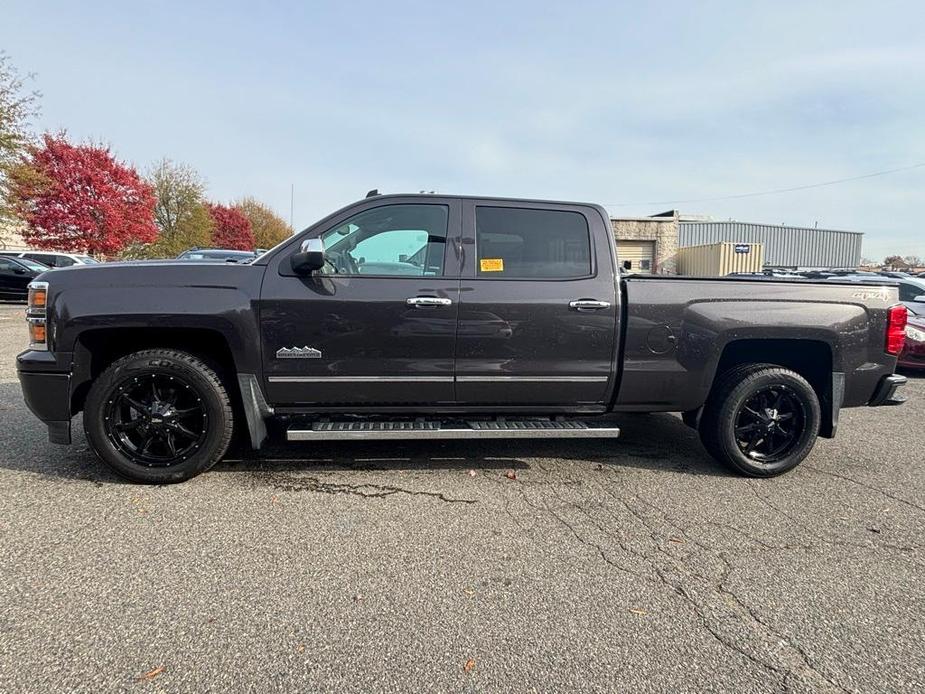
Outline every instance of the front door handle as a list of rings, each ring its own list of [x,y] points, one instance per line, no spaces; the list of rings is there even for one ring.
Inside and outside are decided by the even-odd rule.
[[[569,307],[578,310],[599,310],[608,308],[612,305],[610,302],[595,300],[574,300],[569,302]]]
[[[438,297],[413,297],[406,300],[407,305],[416,308],[424,308],[444,306],[448,306],[452,304],[452,300],[448,298]]]

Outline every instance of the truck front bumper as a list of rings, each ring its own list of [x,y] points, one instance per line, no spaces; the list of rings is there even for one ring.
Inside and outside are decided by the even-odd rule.
[[[30,411],[48,426],[49,442],[60,444],[71,444],[70,382],[72,374],[53,370],[59,363],[50,352],[30,350],[17,355],[17,368],[25,402]]]
[[[880,381],[868,406],[893,406],[903,404],[906,400],[905,396],[897,394],[897,390],[907,383],[907,377],[900,375],[892,374],[883,377]]]

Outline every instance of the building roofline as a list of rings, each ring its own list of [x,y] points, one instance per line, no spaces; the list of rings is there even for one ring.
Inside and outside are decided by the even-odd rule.
[[[638,221],[643,222],[666,223],[678,222],[678,218],[674,217],[660,217],[638,216],[624,216],[618,217],[610,216],[610,221]]]
[[[757,227],[767,227],[777,229],[787,229],[848,234],[853,234],[863,236],[864,232],[825,228],[819,228],[785,225],[781,225],[758,222],[752,222],[736,220],[707,221],[686,220],[682,218],[679,220],[681,224],[714,225],[747,225]]]

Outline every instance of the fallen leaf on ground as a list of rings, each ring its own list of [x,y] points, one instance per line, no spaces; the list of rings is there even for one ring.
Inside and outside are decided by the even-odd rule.
[[[478,474],[477,473],[474,469],[470,469],[469,471],[468,469],[468,474],[470,477],[474,477]]]
[[[155,668],[135,678],[139,682],[144,681],[151,681],[161,674],[165,670],[164,666],[159,666]]]
[[[465,662],[463,670],[468,673],[473,671],[476,666],[475,660],[470,658]]]
[[[647,614],[647,611],[642,609],[634,608],[630,608],[629,611],[634,614],[638,615],[643,616]]]
[[[516,471],[510,470],[509,471],[505,473],[505,477],[511,480],[512,480],[516,481],[517,479]]]
[[[682,544],[684,543],[684,540],[680,538],[674,537],[668,537],[669,541],[673,543]]]
[[[305,645],[303,644],[298,644],[298,645],[296,648],[297,652],[302,653],[300,652],[304,652],[305,648]]]

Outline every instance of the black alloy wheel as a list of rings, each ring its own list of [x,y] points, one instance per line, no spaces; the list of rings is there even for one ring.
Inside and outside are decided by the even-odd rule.
[[[792,389],[785,385],[770,385],[757,391],[740,406],[735,419],[735,436],[738,447],[749,458],[763,464],[773,464],[787,457],[798,443],[805,427],[806,419],[805,408],[801,400]]]
[[[107,404],[105,419],[106,433],[115,448],[140,465],[165,467],[181,463],[201,447],[207,430],[208,418],[201,396],[192,385],[183,378],[150,372],[130,377],[117,386],[113,397]]]
[[[93,381],[84,404],[83,423],[88,442],[95,453],[117,473],[133,481],[150,484],[162,484],[184,481],[209,469],[225,455],[233,436],[234,420],[231,402],[220,367],[205,358],[175,349],[155,348],[129,354],[114,361]]]

